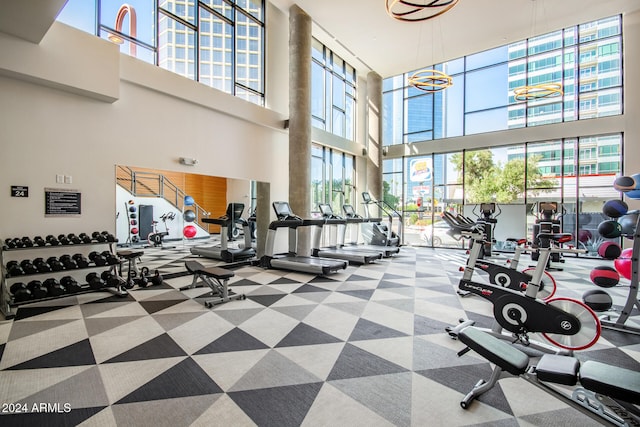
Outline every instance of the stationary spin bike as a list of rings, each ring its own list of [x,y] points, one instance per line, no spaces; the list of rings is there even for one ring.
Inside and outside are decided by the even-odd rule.
[[[164,224],[165,229],[166,230],[162,232],[157,230],[158,221],[152,221],[153,230],[148,236],[148,240],[149,244],[155,247],[160,247],[163,249],[171,249],[168,247],[164,246],[163,238],[169,235],[169,230],[166,222],[169,220],[171,221],[175,219],[176,214],[173,212],[168,212],[159,217]]]
[[[539,298],[540,282],[551,253],[562,252],[580,253],[585,251],[579,249],[561,248],[556,245],[573,238],[570,233],[542,233],[536,237],[547,239],[556,244],[549,247],[539,248],[539,259],[525,293],[495,285],[472,281],[475,264],[472,260],[477,259],[481,245],[473,244],[470,256],[459,284],[459,289],[464,292],[470,292],[492,302],[495,322],[490,332],[495,336],[528,346],[532,344],[529,339],[529,333],[539,333],[555,347],[555,353],[558,348],[571,351],[585,349],[596,343],[601,334],[601,325],[597,316],[585,303],[569,298],[555,298],[544,301]],[[462,321],[458,326],[445,328],[451,337],[456,338],[460,330],[475,323],[471,320]],[[538,349],[548,352],[549,348],[543,345],[537,345]],[[512,333],[511,337],[502,334],[503,329]],[[483,239],[480,234],[476,239]]]

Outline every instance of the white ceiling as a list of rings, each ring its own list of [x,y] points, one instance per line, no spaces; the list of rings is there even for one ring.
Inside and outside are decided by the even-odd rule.
[[[311,17],[314,23],[314,34],[327,46],[361,71],[365,67],[386,77],[459,57],[562,28],[617,14],[640,10],[640,0],[462,0],[450,11],[438,17],[419,23],[397,21],[388,16],[385,9],[385,0],[269,0],[277,7],[287,13],[290,7],[295,3]],[[327,34],[322,37],[316,35],[324,30]]]

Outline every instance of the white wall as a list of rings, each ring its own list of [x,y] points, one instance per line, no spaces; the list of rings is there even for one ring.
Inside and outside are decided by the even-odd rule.
[[[143,167],[270,182],[272,199],[287,198],[288,191],[288,152],[288,136],[281,123],[289,114],[260,107],[125,55],[107,56],[119,62],[118,67],[97,68],[93,76],[85,75],[96,52],[118,48],[105,41],[56,22],[41,44],[33,49],[23,50],[26,42],[0,33],[0,139],[2,146],[0,161],[0,180],[5,188],[0,193],[1,217],[0,238],[101,230],[115,231],[116,204],[114,164],[133,164]],[[78,217],[44,217],[44,191],[46,187],[75,189],[82,193],[82,214]],[[29,186],[29,198],[10,198],[10,185]],[[179,165],[178,157],[195,157],[200,161],[196,167]],[[286,85],[280,93],[273,87],[274,105],[283,105],[280,99],[287,99]],[[93,78],[112,80],[116,72],[117,91],[110,85],[92,84]],[[72,184],[56,184],[56,173],[72,177]],[[60,63],[65,60],[66,75],[60,76]],[[68,54],[67,49],[82,49],[75,55]],[[74,61],[79,61],[81,66],[79,74]],[[73,90],[75,82],[83,90]],[[49,63],[53,71],[47,72]]]

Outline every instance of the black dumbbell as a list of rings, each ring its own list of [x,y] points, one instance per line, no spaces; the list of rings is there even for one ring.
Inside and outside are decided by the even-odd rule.
[[[75,261],[78,268],[87,268],[89,265],[89,261],[83,254],[77,253],[72,256],[72,259]]]
[[[47,297],[48,293],[48,289],[44,286],[42,282],[38,280],[33,280],[28,283],[27,287],[31,293],[34,299],[41,299]]]
[[[56,246],[59,245],[60,242],[52,235],[47,235],[45,239],[48,244],[52,246]]]
[[[38,273],[38,271],[36,267],[31,260],[27,259],[21,261],[20,265],[25,275],[26,274],[34,274]]]
[[[81,242],[86,244],[91,243],[92,239],[90,236],[85,233],[81,233],[77,236],[80,238]]]
[[[62,262],[60,262],[55,256],[51,256],[53,257],[50,257],[46,260],[47,264],[51,267],[52,271],[60,271],[64,270],[64,266]]]
[[[107,242],[116,242],[116,239],[114,235],[107,231],[102,231],[101,234],[103,235]]]
[[[34,244],[37,246],[45,246],[46,243],[44,239],[40,236],[35,236],[33,240]]]
[[[54,278],[47,278],[42,284],[47,288],[48,292],[48,296],[55,297],[65,294],[66,290],[58,280]]]
[[[161,285],[163,282],[163,278],[161,274],[160,276],[159,270],[156,269],[155,272],[154,276],[151,279],[151,281],[152,285],[157,286]]]
[[[67,293],[75,293],[79,292],[83,289],[82,288],[75,279],[71,276],[65,276],[60,279],[60,284],[65,288]]]
[[[59,257],[59,261],[63,264],[65,270],[70,270],[79,268],[76,262],[76,261],[72,259],[71,255],[66,254]]]
[[[107,265],[107,262],[106,258],[96,251],[92,251],[89,255],[89,259],[97,266],[102,266]]]
[[[21,239],[24,245],[24,247],[33,247],[34,245],[33,241],[28,237],[22,237],[22,239]]]
[[[74,244],[78,244],[82,243],[82,241],[79,236],[77,236],[73,233],[69,233],[67,236],[67,237],[73,245]]]
[[[101,278],[97,273],[93,272],[92,272],[88,274],[87,274],[86,278],[85,278],[90,288],[94,290],[98,290],[104,287],[105,285],[104,281]]]
[[[15,244],[12,239],[8,238],[6,239],[5,240],[5,247],[9,249],[13,249],[15,248]]]
[[[14,247],[18,248],[22,248],[25,247],[25,243],[19,238],[13,238],[12,241],[14,243]]]
[[[61,245],[68,245],[72,243],[67,236],[63,234],[59,234],[57,238]]]
[[[21,282],[17,282],[12,284],[9,291],[13,294],[14,298],[14,302],[18,303],[19,302],[23,302],[32,299],[32,292],[28,289],[26,284]]]
[[[92,233],[92,238],[96,241],[101,243],[106,242],[106,238],[104,235],[97,231],[96,231]]]
[[[24,272],[22,268],[19,264],[18,261],[9,261],[6,266],[8,274],[13,277],[18,276],[24,275]]]
[[[51,268],[42,257],[38,257],[33,260],[33,263],[39,273],[45,273],[50,272],[53,270]]]
[[[101,253],[102,256],[107,260],[107,264],[111,265],[115,265],[120,263],[120,261],[117,256],[111,253],[110,251],[106,250]]]

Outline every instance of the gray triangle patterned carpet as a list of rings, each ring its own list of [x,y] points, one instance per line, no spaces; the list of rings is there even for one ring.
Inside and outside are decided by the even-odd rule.
[[[591,419],[520,379],[505,374],[497,386],[464,411],[458,403],[480,378],[489,377],[491,365],[473,352],[457,357],[464,345],[450,338],[443,328],[471,318],[481,326],[492,325],[492,305],[478,297],[460,297],[456,292],[465,252],[404,247],[399,255],[325,277],[249,266],[238,268],[230,282],[232,291],[245,294],[247,298],[205,309],[209,288],[178,289],[191,283],[192,277],[185,274],[184,259],[195,259],[186,250],[146,250],[142,265],[159,270],[166,279],[161,286],[132,289],[124,299],[100,291],[20,306],[14,320],[0,322],[0,425],[21,425],[252,426],[536,426],[599,425]],[[581,360],[597,360],[640,371],[640,336],[604,330],[598,344],[578,354]],[[604,262],[568,259],[562,271],[552,273],[560,284],[559,295],[580,299],[583,292],[594,287],[589,280],[589,269]],[[623,305],[629,288],[610,288],[617,309]],[[634,312],[629,324],[638,324],[640,313]],[[204,265],[218,265],[215,261],[199,258]]]

